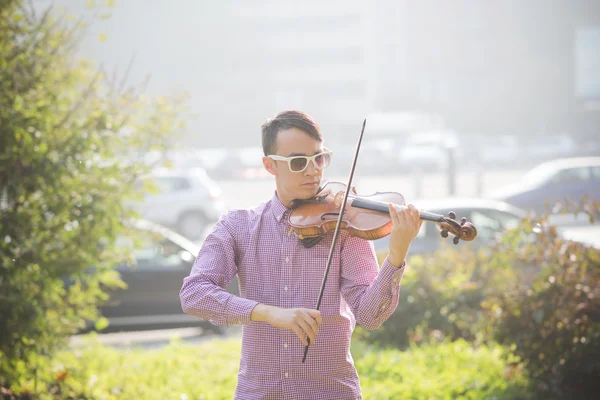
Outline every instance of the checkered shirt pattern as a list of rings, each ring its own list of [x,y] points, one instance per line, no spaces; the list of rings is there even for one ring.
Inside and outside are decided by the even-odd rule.
[[[233,210],[221,218],[204,242],[189,276],[185,278],[180,293],[182,308],[186,313],[208,320],[217,325],[243,324],[243,341],[235,399],[362,399],[359,380],[350,351],[351,335],[357,323],[369,330],[378,328],[394,311],[398,303],[400,286],[405,264],[397,268],[385,260],[379,269],[372,242],[350,236],[344,231],[340,232],[320,307],[322,322],[315,342],[310,345],[306,361],[302,363],[304,346],[292,330],[275,328],[266,323],[249,321],[252,310],[259,303],[285,308],[315,308],[320,290],[333,237],[332,232],[312,248],[304,248],[294,234],[289,234],[288,216],[290,212],[281,202],[275,193],[272,199],[253,209]],[[237,273],[239,283],[240,297],[230,294],[224,289]]]

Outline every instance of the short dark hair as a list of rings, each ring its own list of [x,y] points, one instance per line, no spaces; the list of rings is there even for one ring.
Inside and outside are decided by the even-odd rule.
[[[276,153],[276,140],[278,132],[283,129],[296,128],[303,131],[313,138],[321,142],[323,141],[320,128],[313,118],[304,112],[291,110],[281,112],[274,117],[267,120],[262,126],[262,144],[264,155],[267,156]]]

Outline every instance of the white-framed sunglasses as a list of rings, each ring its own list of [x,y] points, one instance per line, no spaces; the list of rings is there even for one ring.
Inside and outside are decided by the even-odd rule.
[[[269,155],[268,157],[274,160],[279,161],[286,161],[291,172],[303,172],[308,166],[311,160],[316,169],[324,169],[329,165],[331,160],[332,152],[328,150],[322,152],[311,156],[295,156],[287,157],[276,155]]]

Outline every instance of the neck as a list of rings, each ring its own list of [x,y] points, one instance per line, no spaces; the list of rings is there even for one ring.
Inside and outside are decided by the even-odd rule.
[[[286,208],[290,209],[291,207],[291,203],[293,199],[287,198],[286,199],[284,195],[283,197],[280,190],[276,190],[276,194],[279,200]]]

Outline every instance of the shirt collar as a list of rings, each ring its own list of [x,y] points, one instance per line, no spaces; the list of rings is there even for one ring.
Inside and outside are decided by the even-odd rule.
[[[271,210],[273,215],[278,222],[281,222],[281,220],[284,214],[288,209],[280,200],[277,195],[277,193],[275,190],[273,197],[271,201]]]

